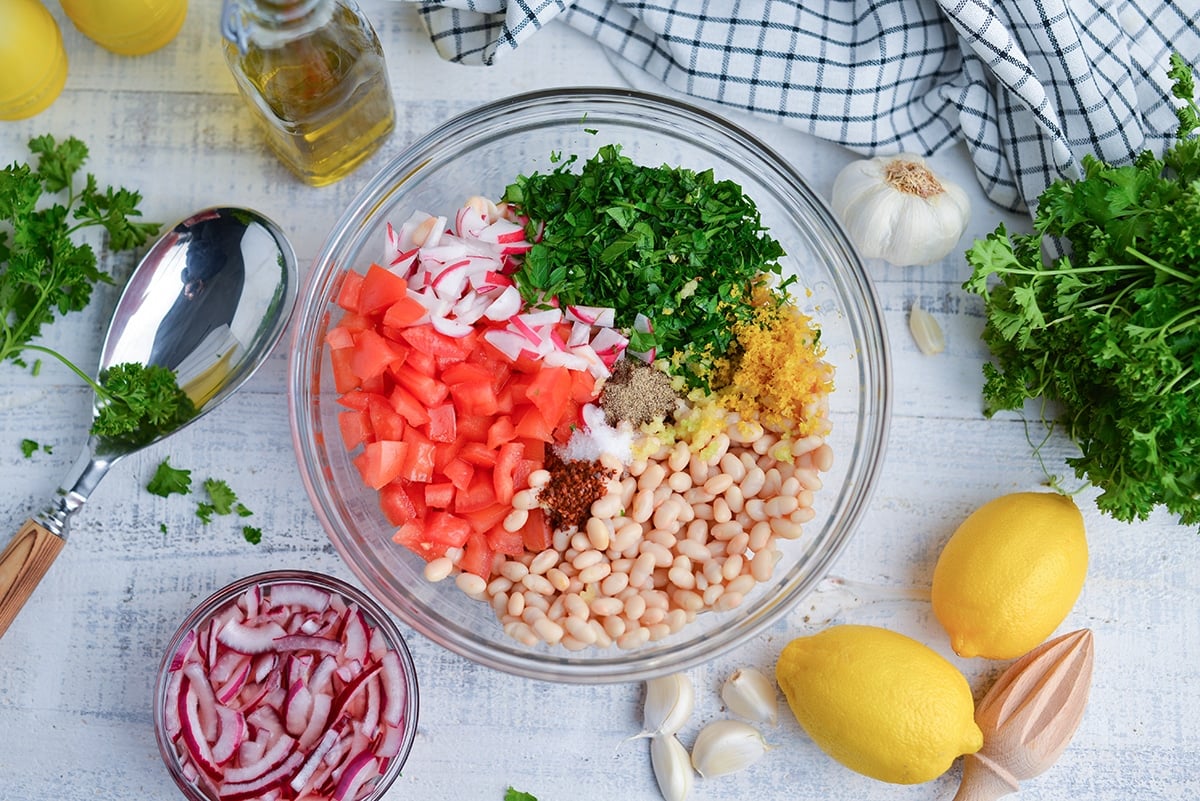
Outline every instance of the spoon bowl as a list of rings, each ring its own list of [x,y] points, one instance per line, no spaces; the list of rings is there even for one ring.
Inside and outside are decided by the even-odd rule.
[[[279,341],[290,317],[297,296],[297,269],[294,251],[278,225],[260,214],[245,208],[213,206],[176,223],[154,243],[133,272],[115,308],[102,348],[98,374],[120,364],[134,363],[169,368],[197,411],[191,418],[172,429],[143,438],[112,440],[92,434],[51,502],[42,512],[28,520],[0,556],[0,633],[2,637],[65,543],[71,520],[113,463],[183,428],[223,402],[255,372]],[[94,407],[98,413],[102,400],[97,397]]]

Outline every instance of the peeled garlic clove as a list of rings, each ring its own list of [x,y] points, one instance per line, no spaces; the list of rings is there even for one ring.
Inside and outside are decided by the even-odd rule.
[[[743,722],[731,720],[720,720],[709,724],[700,731],[693,746],[691,758],[692,765],[702,777],[709,778],[742,770],[759,760],[769,748],[761,734],[753,727]]]
[[[1069,743],[1082,719],[1090,689],[1094,654],[1091,630],[1082,629],[1047,642],[1022,657],[1003,673],[977,706],[975,718],[984,736],[983,747],[976,753],[965,757],[962,782],[954,801],[991,801],[1019,790],[1019,782],[1039,775],[1054,763]]]
[[[643,735],[675,734],[685,725],[694,708],[694,689],[691,681],[685,674],[678,673],[652,679],[647,682],[644,710],[644,728]]]
[[[650,746],[651,762],[660,791],[666,801],[684,801],[690,793],[693,786],[694,777],[690,759],[686,749],[674,735],[658,735],[652,738]]]
[[[743,668],[736,671],[729,677],[721,688],[720,695],[727,708],[736,715],[755,722],[773,724],[777,721],[778,703],[775,687],[769,678],[755,668]]]
[[[910,311],[909,320],[910,331],[919,350],[926,355],[941,353],[945,347],[945,338],[940,326],[932,315],[914,303]]]

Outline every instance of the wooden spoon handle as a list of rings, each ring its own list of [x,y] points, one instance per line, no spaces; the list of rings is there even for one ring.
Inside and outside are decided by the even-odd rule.
[[[0,556],[0,638],[4,634],[47,572],[64,545],[66,541],[30,518]]]

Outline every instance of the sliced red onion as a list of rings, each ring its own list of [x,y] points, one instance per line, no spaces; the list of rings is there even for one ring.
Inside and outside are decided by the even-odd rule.
[[[370,753],[361,753],[353,758],[342,773],[333,796],[334,801],[346,801],[355,797],[359,789],[363,784],[379,775],[379,764],[374,755]]]
[[[281,638],[287,636],[287,632],[277,622],[269,621],[260,626],[248,626],[236,620],[231,620],[217,632],[217,639],[223,644],[241,653],[248,654],[258,654],[277,650],[276,641]]]
[[[329,592],[314,586],[298,582],[273,584],[270,593],[270,602],[273,607],[289,607],[294,612],[299,607],[318,613],[323,612],[329,607],[331,596]]]

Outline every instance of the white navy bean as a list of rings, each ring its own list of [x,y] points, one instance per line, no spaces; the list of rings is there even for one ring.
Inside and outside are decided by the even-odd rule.
[[[428,562],[423,569],[425,579],[431,582],[437,582],[445,579],[454,571],[454,564],[451,559],[444,557],[438,557]]]
[[[462,591],[468,595],[475,598],[482,598],[486,592],[487,582],[480,576],[470,573],[459,573],[455,580],[457,587]]]

